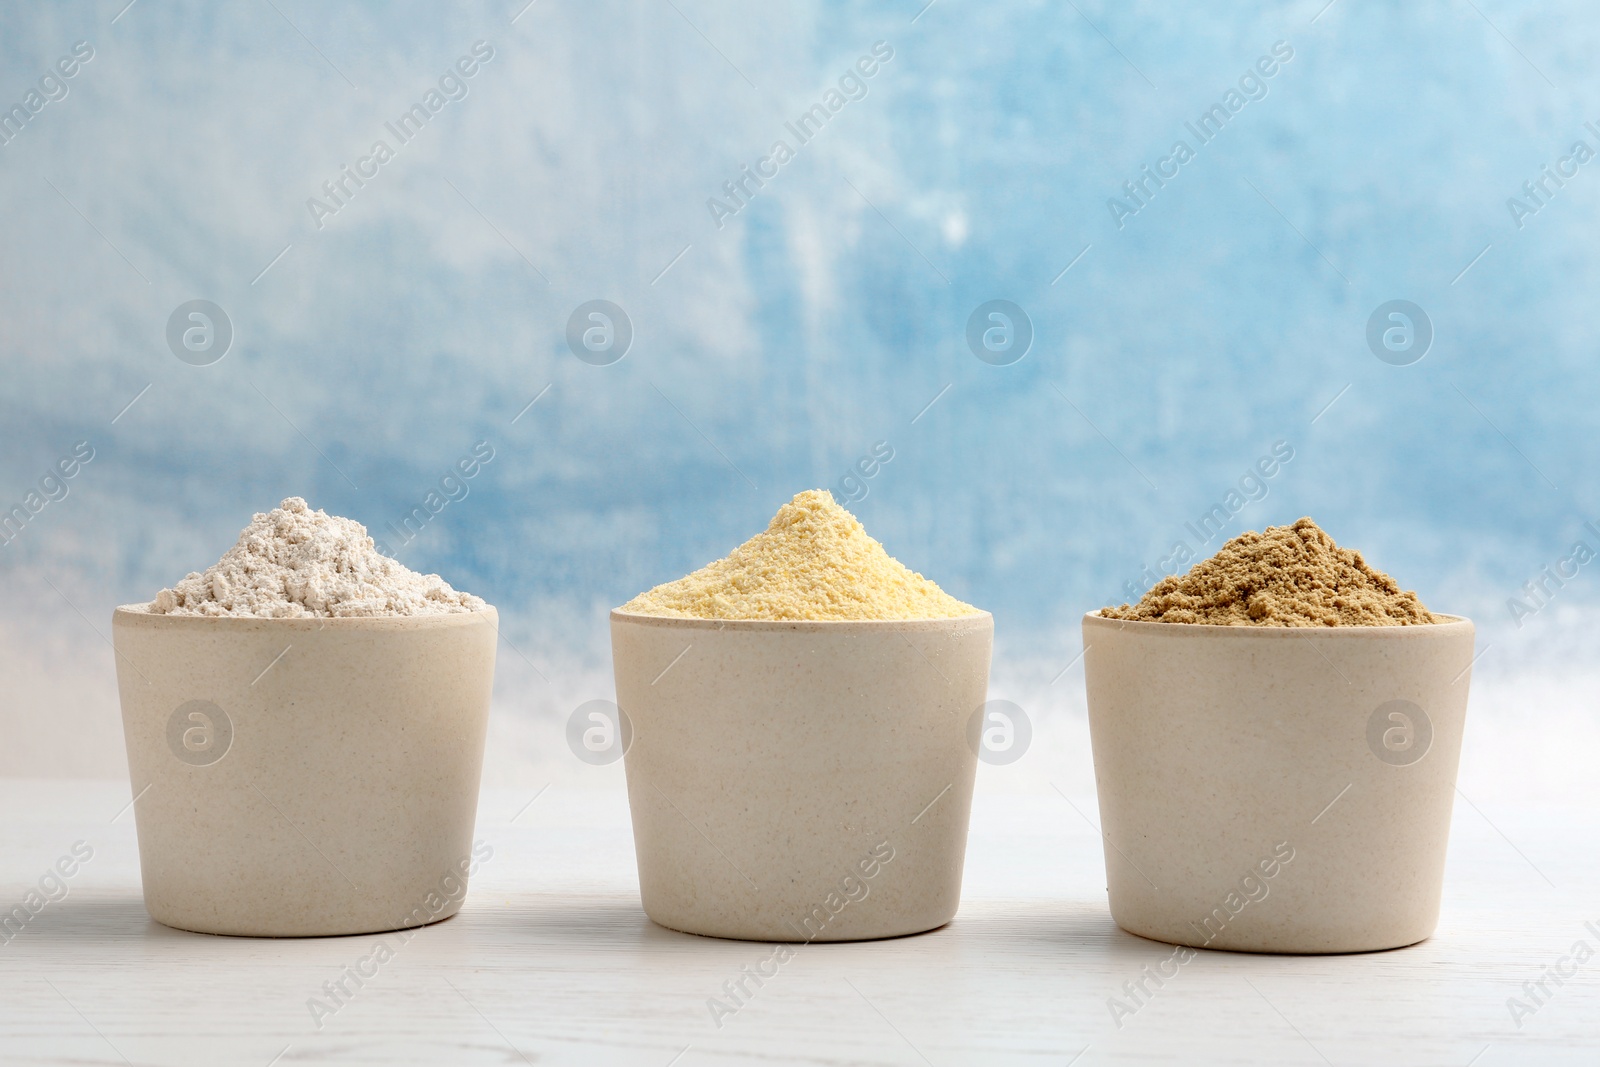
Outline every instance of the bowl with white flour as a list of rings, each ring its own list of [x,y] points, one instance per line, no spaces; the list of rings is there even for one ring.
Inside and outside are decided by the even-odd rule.
[[[642,901],[649,918],[670,929],[728,938],[794,942],[863,940],[919,933],[944,925],[957,913],[977,755],[970,727],[986,696],[993,628],[992,615],[959,600],[896,561],[826,491],[801,492],[778,510],[768,528],[709,566],[640,595],[610,614],[614,667]]]
[[[115,609],[113,632],[147,911],[160,923],[192,931],[255,936],[339,935],[405,929],[446,918],[459,911],[475,864],[472,838],[495,659],[498,615],[486,602],[379,554],[362,526],[290,499],[254,519],[218,563],[161,591],[152,602]]]

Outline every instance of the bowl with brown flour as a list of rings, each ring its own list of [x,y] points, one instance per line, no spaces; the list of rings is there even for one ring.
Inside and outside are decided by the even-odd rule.
[[[1289,525],[1239,535],[1187,573],[1160,580],[1137,604],[1103,608],[1084,617],[1086,685],[1112,915],[1121,928],[1142,936],[1185,946],[1275,953],[1334,953],[1396,948],[1430,937],[1438,921],[1446,850],[1473,655],[1474,627],[1465,617],[1437,614],[1354,551],[1340,547],[1308,517]]]
[[[466,875],[476,867],[472,838],[496,649],[497,615],[484,601],[378,553],[362,525],[290,499],[253,519],[218,563],[159,592],[151,602],[116,609],[113,632],[147,911],[163,924],[200,932],[263,936],[354,934],[414,927],[456,914],[466,894]]]
[[[720,561],[640,595],[610,614],[617,699],[632,737],[624,754],[644,910],[653,921],[672,929],[719,937],[786,942],[861,940],[916,933],[944,925],[957,912],[976,759],[967,724],[986,698],[993,618],[895,561],[826,490],[802,492],[778,510],[768,527]]]

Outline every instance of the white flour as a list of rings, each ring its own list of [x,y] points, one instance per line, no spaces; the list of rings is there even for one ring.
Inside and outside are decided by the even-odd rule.
[[[454,590],[437,575],[420,575],[377,551],[364,526],[354,521],[309,508],[302,498],[290,497],[269,513],[257,513],[231,549],[203,574],[191,573],[172,588],[162,590],[147,608],[157,614],[282,618],[403,616],[460,613],[486,608],[483,599]]]

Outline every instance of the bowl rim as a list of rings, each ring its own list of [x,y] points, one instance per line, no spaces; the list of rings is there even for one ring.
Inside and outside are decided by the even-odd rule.
[[[353,617],[293,617],[289,618],[160,614],[148,610],[148,604],[129,604],[116,607],[112,614],[113,626],[136,626],[154,628],[232,629],[236,630],[277,629],[287,631],[356,630],[412,630],[471,625],[486,621],[498,631],[498,611],[491,605],[463,612],[416,615],[396,615]]]
[[[974,628],[993,629],[993,614],[981,609],[970,614],[938,618],[815,620],[727,619],[650,615],[626,612],[614,607],[609,614],[610,622],[693,630],[760,632],[782,632],[786,631],[819,632],[855,629],[878,632],[948,630],[961,631]]]
[[[1424,639],[1449,635],[1475,634],[1475,626],[1469,617],[1438,612],[1432,613],[1445,622],[1420,625],[1357,625],[1313,627],[1265,626],[1201,623],[1174,623],[1140,620],[1109,619],[1101,615],[1102,607],[1083,614],[1084,627],[1127,629],[1150,636],[1185,637],[1207,636],[1228,639],[1278,639],[1293,637],[1340,640],[1361,637],[1381,636],[1390,639]]]

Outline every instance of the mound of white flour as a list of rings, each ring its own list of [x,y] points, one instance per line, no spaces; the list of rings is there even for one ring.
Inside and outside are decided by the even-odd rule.
[[[171,589],[163,589],[147,609],[156,614],[276,618],[407,616],[469,612],[487,607],[481,598],[454,590],[437,575],[422,575],[379,553],[361,523],[309,508],[303,498],[291,497],[266,514],[257,513],[232,548],[204,573],[191,573]]]

